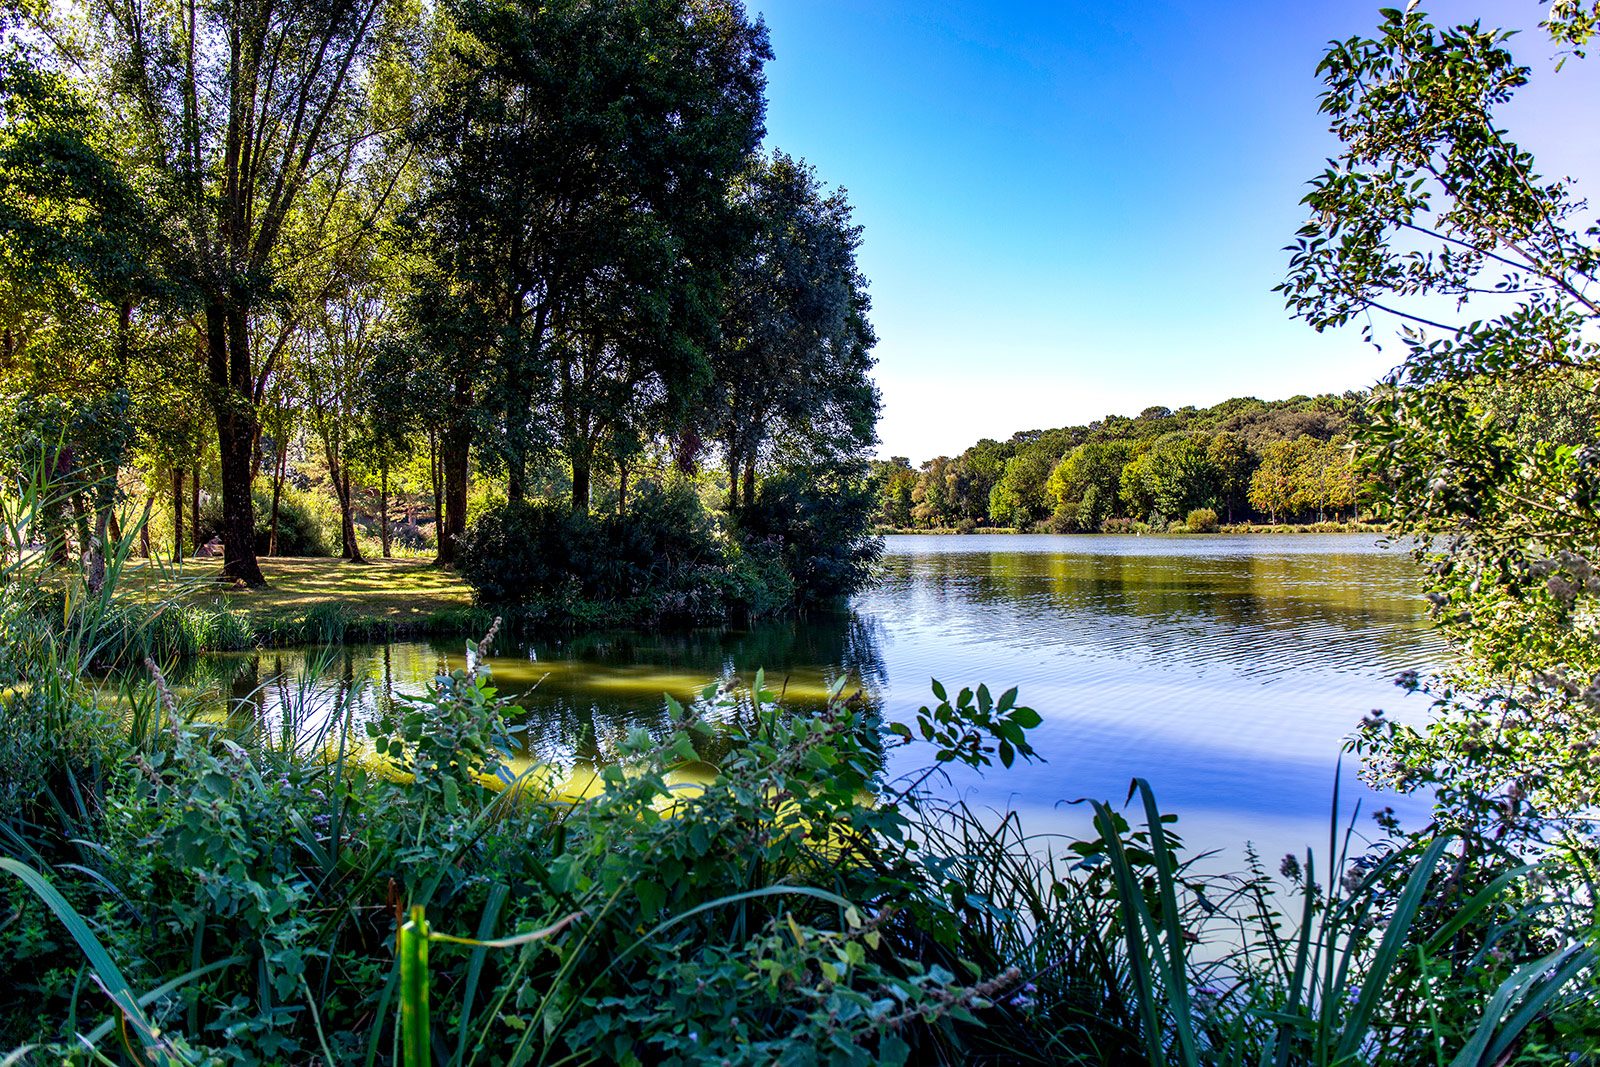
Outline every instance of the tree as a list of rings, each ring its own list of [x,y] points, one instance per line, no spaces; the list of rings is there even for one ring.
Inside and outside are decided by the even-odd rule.
[[[220,453],[224,577],[253,586],[266,583],[255,556],[252,490],[259,428],[258,407],[279,346],[259,354],[252,344],[256,317],[273,296],[286,226],[308,184],[357,165],[359,149],[370,137],[364,79],[386,12],[405,14],[405,7],[380,0],[340,0],[284,7],[270,0],[235,0],[226,4],[145,0],[95,0],[89,6],[89,39],[81,59],[97,63],[98,85],[129,135],[127,146],[158,192],[167,252],[194,293],[203,317],[207,373]]]
[[[896,456],[887,461],[876,461],[873,465],[873,477],[878,490],[879,500],[878,520],[881,524],[898,528],[911,527],[913,519],[914,492],[918,476],[906,457]]]
[[[1045,486],[1058,457],[1047,444],[1024,449],[1006,462],[1003,475],[991,491],[988,516],[997,524],[1026,530],[1048,515]]]
[[[1267,513],[1272,524],[1293,517],[1308,503],[1304,491],[1317,442],[1309,436],[1303,436],[1291,441],[1273,441],[1266,446],[1250,482],[1249,501],[1258,511]]]
[[[1164,520],[1180,519],[1191,510],[1212,505],[1216,499],[1216,473],[1209,460],[1203,439],[1187,432],[1173,432],[1157,438],[1148,448],[1134,456],[1122,472],[1122,495],[1136,514],[1153,514]]]
[[[977,523],[988,520],[991,491],[1004,474],[1006,462],[1016,453],[1015,445],[984,438],[958,456],[952,464],[951,476],[952,504],[960,520]]]
[[[32,471],[43,461],[50,467],[52,497],[62,508],[55,554],[66,558],[66,509],[72,512],[80,553],[92,588],[99,585],[108,530],[115,520],[118,473],[136,442],[129,419],[134,403],[129,381],[149,382],[143,359],[162,346],[157,335],[172,327],[161,299],[169,285],[153,246],[157,228],[142,191],[130,180],[109,128],[80,88],[49,67],[40,53],[6,33],[0,40],[0,391],[12,394],[5,425],[14,460]],[[0,31],[9,31],[10,14],[0,15]]]
[[[1600,379],[1600,306],[1594,294],[1600,263],[1595,230],[1568,182],[1544,178],[1495,116],[1533,76],[1509,51],[1510,34],[1475,24],[1442,29],[1412,9],[1385,11],[1377,36],[1336,43],[1319,68],[1326,82],[1322,108],[1343,147],[1305,197],[1312,214],[1294,246],[1283,291],[1292,311],[1320,330],[1391,315],[1400,321],[1408,358],[1371,404],[1373,425],[1360,435],[1361,465],[1375,479],[1380,511],[1421,540],[1439,620],[1462,653],[1443,685],[1444,714],[1420,731],[1399,727],[1369,730],[1367,742],[1381,749],[1385,779],[1408,787],[1430,783],[1461,812],[1499,821],[1501,834],[1535,814],[1565,814],[1594,807],[1597,797],[1590,753],[1599,719],[1593,679],[1600,674],[1595,565],[1600,536],[1600,458],[1590,422],[1581,440],[1563,439],[1553,422],[1527,417],[1522,398],[1554,394],[1564,382],[1591,398]],[[1548,8],[1547,31],[1580,58],[1600,19],[1600,6],[1559,1]]]
[[[1215,474],[1217,496],[1225,511],[1227,523],[1235,522],[1235,510],[1247,504],[1253,459],[1242,437],[1234,432],[1225,430],[1215,435],[1207,445],[1207,458]]]
[[[436,65],[439,86],[412,135],[427,164],[407,227],[421,268],[407,315],[413,342],[404,350],[434,385],[418,394],[439,447],[443,504],[438,558],[449,563],[464,526],[471,451],[506,472],[509,498],[520,501],[528,490],[531,464],[553,453],[566,459],[574,507],[587,510],[596,456],[608,456],[625,469],[652,436],[673,430],[710,380],[705,351],[715,324],[717,289],[739,229],[727,225],[728,187],[761,137],[763,65],[769,55],[764,28],[730,0],[639,4],[463,0],[445,6]]]
[[[384,299],[383,280],[372,271],[358,270],[349,276],[339,292],[332,294],[301,331],[301,339],[294,351],[297,372],[305,387],[305,410],[308,423],[321,443],[329,479],[340,508],[342,554],[352,562],[364,562],[354,524],[354,485],[357,480],[353,468],[368,454],[375,453],[371,382],[379,336],[391,307]]]
[[[1114,513],[1120,489],[1122,471],[1129,461],[1131,450],[1130,442],[1120,441],[1090,441],[1076,447],[1064,457],[1051,473],[1046,485],[1048,503],[1063,522],[1084,531],[1095,532]]]
[[[753,499],[758,464],[782,452],[791,465],[821,465],[853,460],[873,443],[880,400],[870,377],[875,336],[867,319],[870,303],[855,257],[862,236],[843,190],[825,191],[811,166],[777,151],[769,158],[758,158],[735,194],[756,230],[734,269],[725,299],[720,343],[713,353],[714,389],[712,432],[723,448],[728,470],[730,511]]]
[[[912,514],[915,522],[922,527],[938,528],[950,525],[952,521],[951,496],[948,476],[950,464],[948,457],[940,456],[923,464],[912,494],[913,504]]]

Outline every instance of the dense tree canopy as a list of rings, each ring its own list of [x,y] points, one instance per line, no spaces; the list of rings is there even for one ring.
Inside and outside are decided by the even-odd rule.
[[[178,3],[99,0],[74,8],[31,7],[8,16],[0,77],[0,389],[37,400],[11,405],[3,430],[9,465],[21,471],[47,451],[61,496],[57,552],[90,559],[119,503],[137,503],[154,517],[152,551],[220,551],[228,579],[261,583],[257,552],[335,543],[346,558],[428,544],[449,565],[472,517],[504,500],[624,513],[645,483],[684,482],[725,519],[720,537],[805,538],[752,510],[765,479],[804,469],[843,500],[857,500],[877,418],[867,286],[855,263],[861,237],[847,198],[798,158],[763,148],[767,30],[735,0],[501,0]]]
[[[1150,407],[1134,418],[1111,416],[1088,425],[1018,433],[1006,442],[983,439],[957,457],[936,457],[915,471],[904,458],[876,462],[873,473],[879,493],[878,522],[892,528],[975,528],[980,526],[1090,533],[1131,523],[1159,528],[1185,521],[1191,511],[1210,508],[1228,521],[1326,521],[1353,517],[1361,501],[1349,445],[1351,430],[1365,421],[1366,394],[1350,393],[1267,402],[1252,398],[1232,399],[1207,409]]]

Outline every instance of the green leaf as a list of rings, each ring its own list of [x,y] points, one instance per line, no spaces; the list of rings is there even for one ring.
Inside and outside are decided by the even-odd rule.
[[[665,888],[655,882],[642,879],[635,883],[635,893],[646,917],[651,917],[659,913],[664,905],[667,894]]]
[[[1009,719],[1024,729],[1029,729],[1039,726],[1043,719],[1033,708],[1021,706],[1012,709]]]
[[[88,959],[106,993],[129,1020],[140,1040],[159,1062],[166,1063],[169,1059],[159,1046],[158,1031],[145,1016],[132,989],[118,967],[82,917],[52,884],[35,870],[9,858],[0,858],[0,869],[9,872],[19,879],[45,903],[67,929]]]

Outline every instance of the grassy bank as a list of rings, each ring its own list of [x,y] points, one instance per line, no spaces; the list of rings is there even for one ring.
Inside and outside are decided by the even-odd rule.
[[[375,560],[358,564],[335,558],[263,558],[260,562],[269,584],[265,588],[249,589],[220,583],[221,560],[194,559],[172,569],[131,561],[124,577],[130,613],[155,636],[158,650],[179,655],[257,647],[278,647],[318,642],[373,641],[428,635],[461,635],[486,628],[490,616],[474,607],[470,588],[453,572],[419,559]]]

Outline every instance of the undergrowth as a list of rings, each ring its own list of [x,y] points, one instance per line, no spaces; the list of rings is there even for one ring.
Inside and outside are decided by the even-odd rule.
[[[1591,888],[1570,855],[1533,856],[1510,842],[1398,833],[1371,847],[1335,824],[1326,851],[1226,875],[1204,874],[1146,784],[1134,783],[1130,808],[1093,803],[1093,835],[1077,842],[1031,837],[1016,818],[940,802],[924,787],[950,761],[981,767],[1037,758],[1027,739],[1041,714],[984,688],[943,690],[908,723],[886,723],[838,683],[820,713],[789,713],[758,680],[747,700],[710,688],[659,731],[634,730],[600,769],[603,788],[587,800],[555,800],[517,746],[524,713],[496,690],[477,643],[421,696],[376,700],[376,717],[360,720],[367,695],[344,688],[299,731],[220,725],[191,713],[151,660],[113,692],[85,681],[90,663],[156,647],[121,630],[116,548],[98,589],[73,580],[62,615],[39,612],[37,559],[9,558],[0,590],[0,783],[0,1040],[16,1062],[525,1064],[918,1063],[1404,1065],[1592,1064],[1597,1041]],[[891,779],[888,754],[901,747],[925,753],[926,772]],[[711,779],[687,786],[677,769],[718,752]]]

